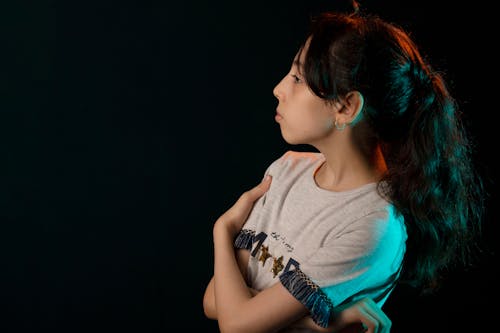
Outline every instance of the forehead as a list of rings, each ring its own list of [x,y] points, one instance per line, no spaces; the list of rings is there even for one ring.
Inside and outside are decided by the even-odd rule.
[[[299,69],[302,69],[310,42],[310,39],[312,38],[309,37],[304,44],[298,51],[294,58],[292,65],[293,66]]]
[[[303,62],[301,61],[296,57],[293,61],[292,66],[297,67],[295,68],[302,69],[303,67]]]

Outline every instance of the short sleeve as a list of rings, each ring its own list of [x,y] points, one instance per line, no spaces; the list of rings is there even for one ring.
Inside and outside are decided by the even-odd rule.
[[[392,220],[391,214],[375,213],[350,224],[341,234],[335,236],[298,267],[281,275],[280,280],[286,289],[308,308],[314,321],[322,327],[327,327],[333,315],[333,307],[367,296],[373,298],[379,305],[383,303],[393,288],[399,275],[405,248],[406,233],[403,224],[398,220]]]

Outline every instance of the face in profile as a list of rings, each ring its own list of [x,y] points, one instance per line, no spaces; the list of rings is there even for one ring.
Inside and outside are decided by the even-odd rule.
[[[303,75],[303,66],[307,53],[310,40],[309,37],[303,47],[302,52],[298,51],[293,61],[290,70],[276,86],[273,90],[273,94],[278,99],[277,114],[276,121],[279,123],[282,136],[287,143],[292,144],[312,144],[326,135],[330,132],[333,126],[334,116],[331,105],[327,105],[324,100],[314,94],[307,84]]]

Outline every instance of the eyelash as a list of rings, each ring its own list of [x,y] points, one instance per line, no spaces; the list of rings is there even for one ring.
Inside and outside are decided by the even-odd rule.
[[[294,79],[294,83],[300,83],[301,81],[301,80],[297,75],[291,74],[291,75]]]

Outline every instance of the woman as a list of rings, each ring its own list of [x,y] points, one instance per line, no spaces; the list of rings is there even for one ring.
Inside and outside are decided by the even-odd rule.
[[[217,319],[222,332],[295,332],[330,331],[341,328],[346,324],[336,307],[356,309],[356,301],[371,299],[380,309],[398,282],[404,282],[426,290],[435,286],[440,274],[453,264],[465,261],[482,217],[481,182],[472,165],[470,146],[455,103],[441,75],[433,70],[404,30],[375,16],[327,12],[317,16],[308,37],[299,49],[289,72],[273,90],[279,103],[276,118],[285,141],[290,144],[309,144],[320,152],[304,152],[288,151],[268,166],[263,183],[243,194],[235,204],[216,221],[213,229],[214,251],[214,275],[205,292],[204,305],[207,316]],[[353,321],[368,322],[364,316],[357,316]],[[368,327],[372,333],[379,328]]]

